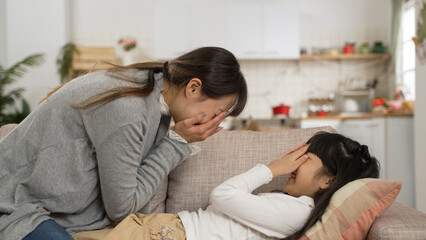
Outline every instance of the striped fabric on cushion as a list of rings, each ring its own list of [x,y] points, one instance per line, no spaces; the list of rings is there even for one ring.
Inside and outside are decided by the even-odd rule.
[[[328,207],[319,221],[315,225],[311,227],[301,239],[306,240],[329,239],[344,239],[346,240],[365,239],[370,228],[374,220],[378,217],[392,204],[399,193],[402,185],[401,182],[367,178],[353,181],[347,184],[336,192],[333,196]]]

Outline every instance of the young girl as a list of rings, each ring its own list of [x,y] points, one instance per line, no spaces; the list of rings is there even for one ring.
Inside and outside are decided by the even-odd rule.
[[[149,202],[159,189],[164,178],[175,167],[193,152],[188,143],[203,140],[220,130],[219,124],[228,115],[237,116],[243,109],[246,103],[247,89],[239,64],[233,54],[223,48],[208,47],[195,50],[166,63],[143,63],[91,73],[78,78],[61,87],[51,95],[0,143],[0,239],[72,239],[68,233],[100,229],[120,220],[137,211],[148,212]],[[169,132],[171,116],[176,124]]]
[[[72,236],[77,240],[112,239],[132,240],[140,239],[186,239],[190,240],[217,239],[243,240],[250,239],[270,239],[275,238],[298,239],[318,220],[324,212],[334,192],[349,182],[361,178],[377,178],[379,173],[378,161],[369,154],[367,146],[363,145],[339,134],[323,132],[319,132],[312,137],[308,141],[280,155],[267,166],[260,164],[240,175],[234,177],[217,186],[210,195],[211,204],[205,210],[201,209],[197,212],[180,211],[177,215],[169,214],[160,214],[146,215],[137,213],[129,216],[116,226],[111,226],[103,230],[78,233]],[[250,193],[260,186],[269,182],[275,177],[280,176],[290,174],[288,181],[284,187],[286,194],[280,193],[273,193],[254,195]]]

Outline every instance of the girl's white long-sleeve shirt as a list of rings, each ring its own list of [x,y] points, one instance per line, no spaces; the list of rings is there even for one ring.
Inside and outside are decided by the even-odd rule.
[[[214,189],[210,196],[210,200],[211,204],[204,210],[200,209],[196,212],[191,212],[183,211],[178,213],[184,226],[188,240],[223,239],[223,240],[284,238],[290,235],[300,229],[306,221],[314,206],[313,198],[302,196],[298,198],[282,193],[270,193],[255,195],[250,193],[260,186],[269,183],[272,179],[272,174],[270,170],[266,165],[259,164],[244,173],[231,178],[221,184]]]

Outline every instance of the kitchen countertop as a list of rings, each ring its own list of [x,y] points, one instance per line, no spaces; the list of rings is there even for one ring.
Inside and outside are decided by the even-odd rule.
[[[312,116],[308,117],[300,118],[300,120],[320,120],[325,119],[323,120],[332,119],[340,120],[351,119],[363,119],[379,117],[413,117],[414,114],[411,112],[400,112],[384,113],[364,112],[366,113],[361,112],[357,113],[341,113],[336,115],[324,116]]]

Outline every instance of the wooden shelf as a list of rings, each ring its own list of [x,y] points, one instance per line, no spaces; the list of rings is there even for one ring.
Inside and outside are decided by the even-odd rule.
[[[71,79],[89,71],[107,67],[104,63],[105,62],[116,64],[115,47],[97,47],[77,46],[78,54],[74,53],[73,56],[73,61],[71,69],[70,69],[68,78]]]
[[[370,53],[368,54],[346,54],[332,55],[328,54],[312,55],[301,55],[299,59],[300,60],[304,61],[321,60],[367,60],[382,59],[386,59],[384,60],[390,59],[390,54],[384,53]]]

